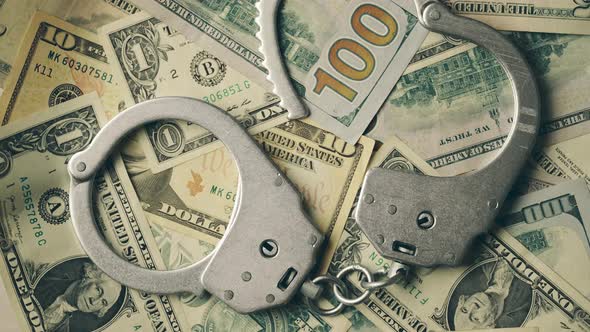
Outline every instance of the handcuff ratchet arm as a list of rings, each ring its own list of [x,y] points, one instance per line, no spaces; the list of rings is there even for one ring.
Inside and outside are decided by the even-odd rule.
[[[282,60],[281,51],[279,45],[279,38],[278,13],[282,0],[264,0],[257,3],[259,14],[256,20],[260,29],[257,36],[261,43],[260,49],[265,58],[263,65],[267,68],[268,72],[267,78],[274,86],[274,91],[281,99],[280,105],[286,108],[288,112],[288,118],[291,120],[305,118],[310,114],[309,110],[302,100],[300,99],[292,85],[286,65]]]

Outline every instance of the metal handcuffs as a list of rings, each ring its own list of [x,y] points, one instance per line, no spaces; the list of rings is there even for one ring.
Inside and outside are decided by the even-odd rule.
[[[381,169],[370,169],[364,180],[356,213],[356,221],[380,254],[395,261],[390,271],[381,271],[379,281],[363,267],[353,266],[344,269],[335,277],[327,275],[305,282],[314,267],[323,238],[304,211],[299,193],[241,126],[224,111],[198,100],[180,97],[155,99],[134,106],[117,116],[102,129],[87,149],[73,156],[68,165],[71,180],[70,199],[73,224],[81,244],[93,262],[115,280],[130,287],[157,294],[188,292],[199,294],[207,291],[223,300],[227,305],[243,314],[286,304],[300,288],[307,299],[317,299],[320,289],[316,284],[324,282],[331,283],[339,305],[330,310],[319,309],[309,300],[310,305],[323,314],[336,314],[345,306],[365,301],[371,290],[396,282],[409,266],[458,265],[477,236],[488,230],[534,143],[539,127],[539,96],[531,70],[517,49],[502,35],[483,23],[454,15],[443,4],[433,0],[415,0],[420,23],[429,30],[473,42],[490,50],[504,68],[511,82],[515,103],[514,125],[499,155],[483,169],[457,177],[432,177]],[[240,178],[237,200],[226,233],[214,251],[202,260],[186,268],[170,271],[152,271],[133,265],[114,253],[105,242],[95,224],[91,202],[94,177],[118,142],[134,129],[150,122],[171,118],[188,121],[207,128],[227,146],[236,160]],[[264,0],[259,2],[262,48],[270,75],[291,119],[304,117],[309,112],[292,87],[280,55],[275,21],[281,0]],[[365,277],[362,295],[352,299],[348,298],[343,276],[354,271],[361,272]],[[261,206],[259,197],[272,197]]]

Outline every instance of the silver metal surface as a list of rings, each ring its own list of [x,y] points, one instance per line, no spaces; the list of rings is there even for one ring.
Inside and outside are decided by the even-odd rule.
[[[336,298],[339,302],[349,306],[355,305],[360,303],[367,299],[371,295],[371,290],[367,289],[359,296],[353,298],[349,298],[340,291],[339,287],[335,285],[333,287],[333,291]],[[339,271],[335,278],[342,280],[347,275],[356,272],[360,272],[366,281],[370,283],[374,281],[372,273],[366,268],[362,266],[358,265],[350,265]]]
[[[509,77],[512,87],[515,105],[514,126],[497,158],[480,170],[462,176],[441,178],[381,169],[371,169],[365,177],[356,214],[356,221],[382,256],[405,263],[426,266],[459,264],[477,236],[488,230],[497,214],[500,207],[532,148],[539,128],[539,95],[531,70],[517,49],[503,36],[485,24],[455,15],[439,2],[430,0],[416,0],[420,21],[429,30],[473,42],[490,50],[497,58]],[[393,214],[391,206],[396,206]]]
[[[316,230],[303,210],[299,194],[291,184],[236,121],[224,111],[196,99],[176,97],[155,99],[134,106],[117,116],[102,129],[87,149],[73,156],[68,165],[71,181],[70,201],[74,226],[81,244],[94,263],[115,280],[131,287],[152,293],[174,293],[187,291],[199,294],[206,290],[218,297],[238,312],[247,313],[284,304],[294,295],[315,263],[317,253],[323,236]],[[238,193],[229,226],[215,251],[202,260],[186,268],[172,271],[156,271],[140,268],[124,260],[112,252],[95,225],[91,200],[94,176],[120,141],[136,127],[161,119],[178,119],[192,122],[208,129],[225,144],[235,158],[240,178]],[[268,257],[263,256],[260,250],[262,244],[269,239],[277,245],[277,252]],[[281,178],[279,186],[276,178]]]
[[[260,50],[263,54],[265,59],[263,65],[267,68],[268,72],[267,78],[274,84],[274,88],[273,92],[278,95],[281,99],[280,105],[287,109],[289,119],[300,119],[309,116],[309,110],[299,97],[294,89],[288,74],[286,66],[282,59],[279,43],[279,39],[277,17],[282,0],[264,0],[257,3],[259,14],[256,21],[260,28],[257,36],[261,43]]]
[[[323,289],[321,286],[309,280],[306,280],[301,286],[301,294],[306,298],[308,298],[313,301],[317,301],[321,296]]]
[[[374,281],[370,282],[366,280],[361,281],[361,287],[368,290],[374,290],[392,285],[401,281],[405,279],[410,269],[410,267],[402,263],[394,261],[387,271],[380,271],[373,274]]]
[[[333,316],[339,314],[345,307],[344,303],[340,302],[334,307],[330,309],[325,309],[321,308],[315,304],[316,298],[308,297],[304,297],[304,301],[308,307],[318,314],[326,316]],[[345,293],[345,296],[348,296],[348,289],[342,280],[331,275],[322,275],[314,278],[311,282],[316,285],[323,283],[333,284],[333,289],[338,289]]]
[[[380,288],[388,286],[401,281],[406,277],[410,267],[398,262],[394,262],[388,271],[380,271],[374,274],[364,267],[359,265],[351,265],[344,268],[338,272],[336,276],[326,274],[318,276],[312,280],[309,280],[303,283],[301,292],[308,306],[315,312],[321,315],[333,315],[337,314],[343,310],[345,306],[352,306],[365,301],[370,295],[374,291]],[[338,305],[330,309],[321,309],[314,303],[319,300],[324,289],[320,284],[325,283],[332,284],[331,288],[335,299]],[[360,271],[360,285],[363,290],[361,294],[349,298],[350,290],[345,282],[349,274]]]

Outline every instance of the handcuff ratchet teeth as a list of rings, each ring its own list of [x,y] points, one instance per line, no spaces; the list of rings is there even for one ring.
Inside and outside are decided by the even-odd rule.
[[[300,288],[312,308],[322,314],[338,314],[345,306],[362,302],[372,290],[397,282],[408,272],[408,265],[419,266],[452,265],[459,264],[477,235],[487,231],[533,146],[539,127],[539,96],[531,70],[516,48],[502,35],[483,23],[454,15],[440,2],[432,0],[415,0],[420,23],[429,30],[473,42],[491,51],[507,73],[514,94],[515,110],[512,129],[497,157],[481,170],[455,177],[439,178],[382,169],[373,169],[368,172],[363,183],[356,212],[356,221],[380,254],[394,261],[390,270],[373,274],[362,266],[352,265],[341,270],[336,277],[328,275],[305,281],[314,266],[323,237],[311,223],[302,206],[298,192],[237,122],[224,111],[198,100],[180,97],[155,99],[134,106],[118,115],[101,130],[87,149],[73,156],[68,165],[71,178],[70,199],[73,224],[82,246],[97,266],[117,281],[136,289],[159,294],[185,292],[200,294],[207,290],[238,312],[247,313],[286,304]],[[158,271],[143,269],[128,262],[114,253],[104,241],[94,222],[92,200],[93,178],[115,147],[130,131],[147,123],[165,119],[178,119],[198,124],[209,130],[226,145],[235,158],[240,178],[236,203],[224,236],[211,254],[189,267],[171,271]],[[281,0],[261,0],[259,4],[262,48],[265,52],[267,67],[280,96],[287,106],[296,110],[290,118],[304,117],[307,110],[292,88],[280,55],[275,21]],[[319,309],[313,302],[320,294],[320,283],[329,283],[339,304],[331,310]],[[355,271],[365,276],[360,285],[364,290],[360,296],[351,299],[342,279]]]
[[[282,2],[281,0],[260,0],[256,5],[259,12],[256,21],[260,28],[257,36],[261,43],[260,50],[265,57],[263,64],[267,69],[268,73],[267,77],[274,86],[273,92],[280,96],[281,100],[280,105],[284,107],[288,110],[288,118],[292,120],[304,118],[309,115],[309,110],[296,93],[287,72],[286,65],[282,60],[281,53],[279,46],[279,34],[277,21],[279,8]]]

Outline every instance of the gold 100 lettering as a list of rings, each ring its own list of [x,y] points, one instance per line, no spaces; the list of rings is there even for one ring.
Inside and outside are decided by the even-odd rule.
[[[353,81],[362,81],[369,78],[375,67],[375,57],[371,51],[371,47],[383,47],[389,45],[394,41],[398,31],[398,25],[395,19],[388,13],[384,10],[372,4],[363,4],[354,11],[351,20],[351,25],[355,34],[363,40],[359,41],[348,38],[343,38],[338,40],[332,44],[329,50],[329,61],[333,69],[339,74]],[[318,68],[314,74],[316,80],[316,84],[313,91],[320,96],[326,86],[351,102],[355,99],[358,93],[352,88],[322,68]],[[380,34],[369,27],[362,20],[364,16],[368,16],[379,22],[384,26],[386,31],[384,34]],[[363,68],[356,68],[345,61],[340,55],[344,51],[348,52],[363,62]]]

